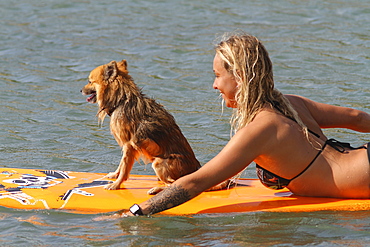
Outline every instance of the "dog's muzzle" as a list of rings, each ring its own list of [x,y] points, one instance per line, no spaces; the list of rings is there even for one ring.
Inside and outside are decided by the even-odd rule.
[[[87,102],[92,103],[96,103],[97,99],[96,98],[97,94],[96,96],[96,91],[88,91],[88,92],[83,89],[81,91],[82,95],[90,95],[86,100]]]

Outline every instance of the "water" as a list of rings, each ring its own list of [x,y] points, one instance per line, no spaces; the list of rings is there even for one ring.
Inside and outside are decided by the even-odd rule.
[[[368,0],[297,1],[293,0],[257,1],[171,1],[71,0],[67,1],[45,0],[0,1],[0,103],[0,148],[1,166],[99,172],[108,172],[114,170],[120,159],[120,151],[109,131],[108,118],[101,129],[95,116],[98,107],[86,103],[79,91],[86,81],[89,71],[112,60],[127,59],[131,75],[148,96],[155,98],[173,114],[202,164],[219,152],[229,138],[229,109],[222,114],[217,93],[212,89],[213,75],[212,71],[213,41],[225,32],[241,29],[259,37],[268,49],[273,60],[276,85],[283,93],[299,94],[320,102],[353,107],[370,112],[370,77],[367,72],[370,67],[370,6]],[[0,246],[102,246],[106,245],[127,246],[260,246],[289,246],[298,245],[313,246],[364,246],[370,243],[370,220],[368,212],[263,213],[249,213],[230,215],[200,215],[192,217],[156,216],[152,218],[133,218],[110,222],[93,222],[93,216],[53,211],[25,211],[0,208]],[[369,135],[346,130],[326,130],[327,135],[360,145],[369,140]],[[153,174],[151,168],[136,164],[132,172],[138,174]],[[255,177],[254,168],[250,167],[244,172],[244,177]]]

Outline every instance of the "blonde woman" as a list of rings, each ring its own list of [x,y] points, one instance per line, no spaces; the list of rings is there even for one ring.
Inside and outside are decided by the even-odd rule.
[[[282,95],[274,86],[272,64],[265,48],[256,37],[245,34],[230,36],[216,46],[216,54],[214,58],[213,67],[215,75],[214,89],[219,90],[227,107],[235,108],[234,114],[232,118],[232,126],[236,133],[219,154],[197,171],[179,179],[162,192],[139,205],[135,204],[124,215],[143,215],[154,214],[181,204],[195,197],[204,191],[221,182],[234,176],[244,169],[254,160],[257,165],[257,174],[263,184],[272,189],[280,189],[286,187],[295,194],[304,196],[348,198],[370,198],[370,177],[369,150],[366,145],[358,148],[353,148],[347,143],[343,143],[326,137],[320,128],[346,128],[361,132],[370,132],[370,115],[358,110],[319,103],[300,96],[290,95]]]

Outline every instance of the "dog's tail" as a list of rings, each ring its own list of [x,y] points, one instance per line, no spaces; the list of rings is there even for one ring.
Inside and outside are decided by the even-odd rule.
[[[175,154],[171,154],[166,157],[160,158],[161,157],[156,157],[152,165],[157,175],[161,181],[168,184],[172,183],[176,180],[183,176],[187,175],[196,171],[201,167],[199,161],[192,155]]]

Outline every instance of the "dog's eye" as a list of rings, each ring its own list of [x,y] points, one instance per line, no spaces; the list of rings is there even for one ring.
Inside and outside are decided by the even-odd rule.
[[[88,83],[91,84],[92,83],[89,79]]]

